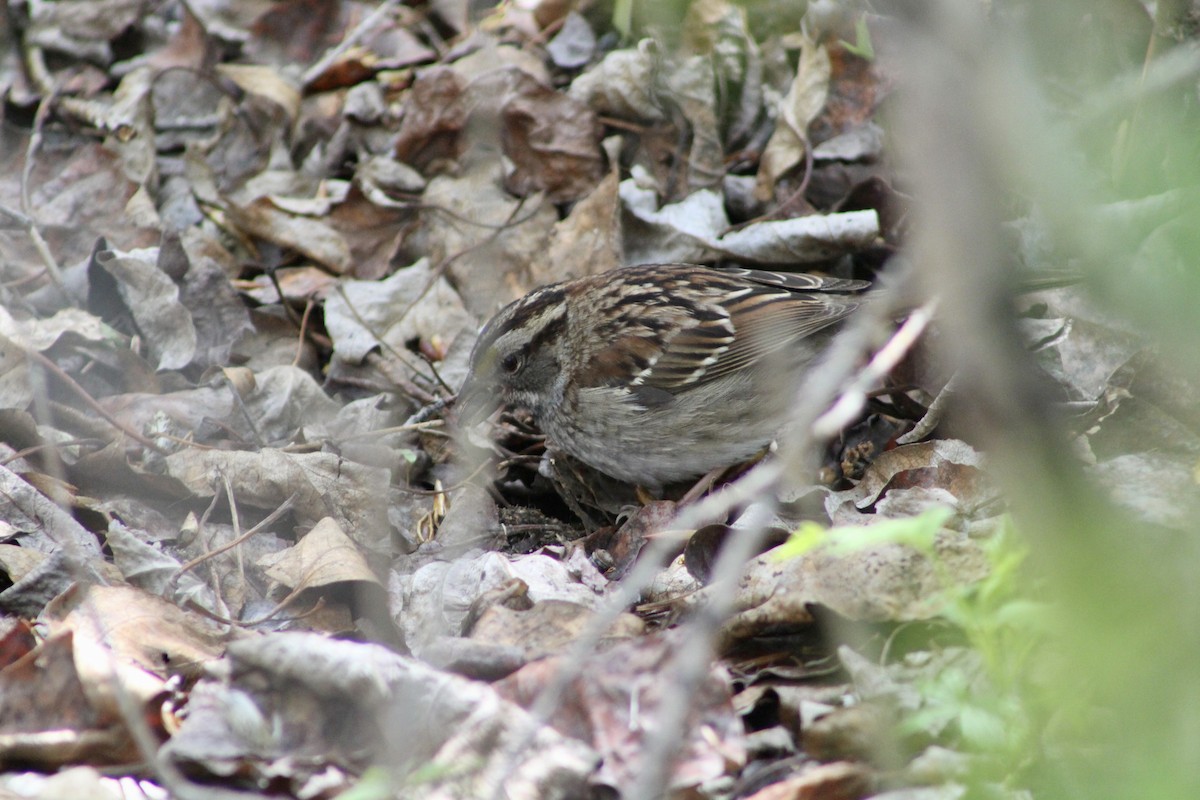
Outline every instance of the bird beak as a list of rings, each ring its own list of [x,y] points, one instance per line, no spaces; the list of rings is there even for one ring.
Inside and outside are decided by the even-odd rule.
[[[500,403],[500,398],[492,386],[486,381],[481,381],[473,372],[467,378],[456,397],[455,404],[455,409],[460,427],[465,428],[473,427],[487,418],[496,411]]]

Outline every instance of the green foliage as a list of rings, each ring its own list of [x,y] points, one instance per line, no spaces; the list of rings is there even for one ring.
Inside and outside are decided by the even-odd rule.
[[[846,553],[872,546],[888,543],[906,544],[926,553],[932,552],[934,538],[952,515],[951,509],[942,507],[929,508],[917,517],[889,519],[882,520],[869,526],[846,526],[827,530],[815,522],[805,522],[793,533],[787,542],[774,551],[774,555],[779,561],[801,556],[819,546],[827,546],[835,553]]]
[[[875,54],[867,24],[867,15],[863,14],[858,17],[855,26],[855,42],[852,44],[844,40],[840,40],[844,48],[852,54],[869,61],[874,59]]]
[[[633,25],[633,12],[634,0],[614,0],[612,16],[612,22],[613,26],[621,35],[622,39],[628,39],[632,33]]]
[[[1029,551],[1006,518],[996,533],[983,544],[991,567],[988,576],[972,585],[946,585],[942,616],[962,631],[976,662],[960,661],[950,665],[921,686],[922,708],[901,723],[902,732],[910,733],[948,725],[957,732],[960,748],[987,757],[979,763],[997,766],[999,776],[1011,776],[1037,760],[1045,721],[1041,689],[1035,681],[1037,660],[1049,632],[1050,613],[1047,605],[1032,598],[1030,585],[1023,567]],[[988,780],[998,777],[987,770],[977,778]]]
[[[818,548],[835,553],[888,544],[905,544],[924,554],[943,578],[940,616],[963,633],[967,650],[953,649],[929,654],[937,667],[915,681],[919,707],[901,718],[897,735],[922,739],[935,738],[977,756],[979,772],[971,778],[981,785],[1023,774],[1027,767],[1038,760],[1046,717],[1043,688],[1035,681],[1050,629],[1048,605],[1035,599],[1025,567],[1028,549],[1006,516],[993,535],[980,543],[989,558],[990,572],[983,580],[965,585],[955,579],[933,545],[939,532],[952,516],[949,509],[933,508],[913,518],[885,520],[869,526],[823,529],[814,523],[803,524],[777,552],[778,559],[797,558]]]
[[[387,770],[381,767],[371,767],[364,773],[359,781],[352,787],[336,795],[335,800],[385,800],[393,796],[390,776]]]

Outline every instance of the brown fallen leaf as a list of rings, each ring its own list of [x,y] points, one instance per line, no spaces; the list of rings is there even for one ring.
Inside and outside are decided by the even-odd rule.
[[[112,708],[101,710],[94,706],[84,686],[85,677],[77,673],[74,632],[67,629],[49,637],[26,655],[0,669],[0,759],[7,763],[32,763],[51,770],[63,765],[84,762],[103,764],[125,763],[138,756],[133,740],[118,722]]]
[[[725,625],[725,634],[734,639],[749,638],[774,629],[810,624],[813,620],[809,605],[821,605],[848,619],[877,622],[928,619],[940,612],[948,585],[965,585],[981,579],[991,571],[988,557],[979,545],[963,533],[944,529],[934,542],[937,564],[911,546],[893,543],[869,546],[846,553],[834,553],[823,547],[782,561],[771,550],[747,564],[739,584],[736,606],[740,609]]]
[[[872,786],[872,772],[864,765],[848,762],[837,762],[815,766],[804,771],[799,775],[784,779],[748,796],[747,800],[856,800],[870,795]]]
[[[380,586],[379,580],[353,542],[333,518],[327,517],[318,522],[294,547],[266,556],[259,560],[268,577],[292,589],[312,589],[345,582],[361,582]]]
[[[494,605],[483,612],[470,633],[471,639],[495,645],[517,646],[528,661],[562,653],[586,628],[594,610],[578,604],[564,601],[545,600],[526,610],[515,610],[502,605]],[[601,639],[606,643],[636,637],[645,632],[645,625],[640,618],[627,613],[619,616]]]
[[[621,642],[589,657],[571,683],[552,719],[553,727],[567,735],[589,743],[605,758],[594,779],[597,783],[617,788],[631,785],[640,773],[646,740],[657,730],[655,719],[664,695],[670,692],[670,667],[678,646],[679,630]],[[669,785],[678,792],[738,770],[745,760],[742,725],[732,708],[728,673],[714,665],[691,701],[692,714]],[[560,669],[568,668],[563,658],[549,658],[530,664],[496,684],[497,692],[529,708]]]
[[[163,680],[172,675],[198,678],[205,664],[219,657],[224,651],[227,634],[206,618],[185,611],[163,598],[130,586],[88,586],[80,585],[55,599],[46,609],[44,616],[52,630],[71,630],[77,634],[76,649],[86,643],[90,655],[96,655],[98,647],[109,652],[116,668],[135,667]],[[90,663],[84,656],[79,663],[80,673],[98,679],[98,684],[88,689],[104,693],[107,681],[105,659]]]

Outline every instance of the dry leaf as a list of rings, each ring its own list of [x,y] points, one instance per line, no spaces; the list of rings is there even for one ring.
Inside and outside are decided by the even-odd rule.
[[[379,585],[378,579],[354,544],[332,518],[326,517],[319,522],[293,548],[261,558],[259,564],[270,578],[291,589],[310,589],[343,582],[364,582]]]
[[[938,614],[946,599],[945,590],[951,585],[969,584],[987,576],[991,564],[980,546],[963,533],[945,530],[938,534],[934,547],[938,564],[908,545],[892,543],[865,547],[846,553],[833,553],[824,547],[781,561],[773,549],[750,562],[742,573],[736,601],[739,611],[725,626],[726,635],[736,639],[749,638],[774,629],[806,625],[813,621],[809,605],[821,605],[848,619],[876,622],[897,622],[928,619]]]
[[[828,48],[803,37],[801,44],[801,53],[796,75],[786,97],[782,101],[778,110],[778,122],[760,160],[756,193],[760,200],[770,199],[777,181],[783,174],[801,162],[809,145],[808,127],[826,104],[832,68]]]
[[[292,453],[266,448],[258,452],[231,452],[187,450],[166,457],[167,472],[201,497],[210,497],[220,490],[222,474],[229,476],[237,502],[272,510],[295,494],[293,511],[300,525],[314,526],[326,516],[332,516],[355,541],[369,550],[386,550],[390,535],[386,514],[387,489],[390,479],[388,471],[350,462],[331,453]]]

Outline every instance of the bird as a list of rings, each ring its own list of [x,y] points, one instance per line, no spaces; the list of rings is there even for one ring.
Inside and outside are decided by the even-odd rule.
[[[537,288],[503,308],[483,326],[470,358],[468,373],[455,402],[460,427],[476,426],[499,407],[527,411],[546,437],[548,452],[564,453],[614,479],[652,491],[751,459],[769,445],[785,424],[800,378],[825,349],[840,324],[865,302],[866,281],[740,268],[718,268],[689,264],[648,264],[621,268]]]

